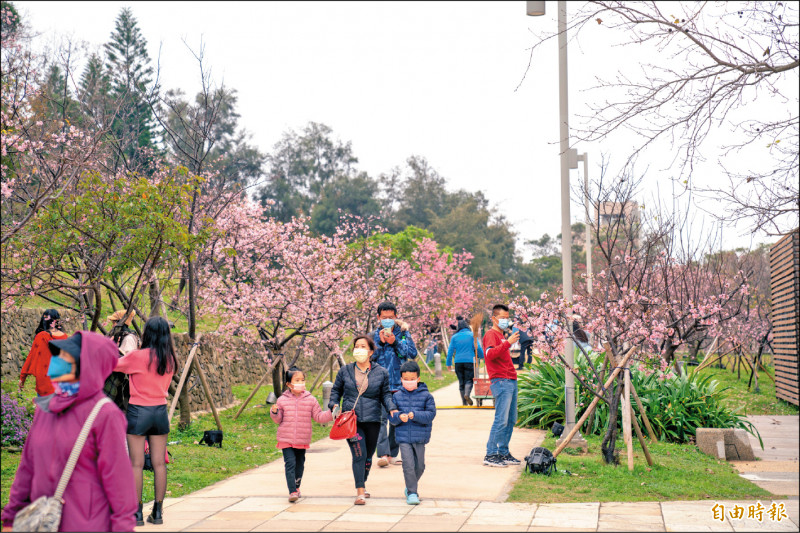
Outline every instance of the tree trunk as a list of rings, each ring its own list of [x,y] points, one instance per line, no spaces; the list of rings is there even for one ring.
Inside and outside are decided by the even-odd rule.
[[[178,407],[180,412],[179,429],[185,429],[189,427],[191,423],[191,406],[188,383],[192,372],[192,365],[186,370],[186,378],[184,386],[181,391],[179,398]]]
[[[102,307],[102,297],[101,288],[98,282],[93,288],[93,292],[95,300],[94,311],[91,324],[90,331],[96,331],[99,324]]]
[[[689,360],[694,363],[698,362],[697,361],[697,355],[699,351],[704,340],[705,339],[701,339],[697,341],[697,342],[691,349],[690,353],[690,357]]]
[[[614,391],[609,403],[609,421],[606,433],[603,439],[601,448],[603,457],[606,464],[611,464],[615,465],[619,464],[619,460],[615,450],[616,443],[618,432],[618,415],[621,389],[620,384],[621,376],[618,376],[615,381]]]
[[[275,366],[272,371],[272,375],[273,391],[276,397],[280,397],[282,393],[283,395],[285,385],[284,381],[283,358],[280,363]]]
[[[666,341],[663,358],[668,364],[673,363],[674,355],[679,345],[672,344],[671,339],[667,339]]]
[[[157,316],[161,316],[161,312],[160,299],[161,298],[160,289],[157,279],[155,279],[148,284],[148,294],[150,302],[150,311],[149,316],[152,317]]]

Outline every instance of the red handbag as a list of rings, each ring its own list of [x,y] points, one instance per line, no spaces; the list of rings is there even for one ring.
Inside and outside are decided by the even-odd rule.
[[[357,418],[354,409],[340,414],[334,422],[330,432],[330,438],[333,440],[339,440],[348,439],[354,437],[357,432]]]
[[[335,420],[331,429],[329,437],[333,440],[340,440],[349,439],[355,436],[357,432],[357,417],[355,412],[355,408],[360,397],[368,386],[368,380],[366,376],[362,386],[362,390],[360,390],[352,409],[346,412],[341,413]]]

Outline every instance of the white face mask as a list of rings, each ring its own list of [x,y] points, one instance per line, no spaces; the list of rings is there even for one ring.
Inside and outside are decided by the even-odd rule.
[[[291,383],[292,389],[296,392],[300,392],[305,391],[305,382],[300,382],[298,383]]]
[[[369,350],[365,348],[355,348],[353,351],[353,356],[356,362],[361,363],[366,362],[369,358]]]

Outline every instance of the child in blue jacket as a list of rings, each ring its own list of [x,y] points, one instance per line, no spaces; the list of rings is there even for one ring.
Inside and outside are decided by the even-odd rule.
[[[400,366],[401,382],[402,387],[394,394],[393,399],[399,411],[391,417],[390,422],[396,426],[395,436],[401,453],[403,471],[406,487],[405,492],[406,500],[409,505],[419,504],[418,489],[418,482],[425,470],[425,446],[430,440],[432,425],[432,421],[436,414],[435,402],[426,385],[420,381],[420,369],[417,363],[413,361],[406,361]]]

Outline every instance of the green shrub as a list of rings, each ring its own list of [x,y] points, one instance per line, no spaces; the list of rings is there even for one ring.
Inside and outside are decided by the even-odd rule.
[[[710,375],[703,376],[693,373],[683,373],[679,376],[654,372],[649,375],[631,368],[631,381],[641,400],[650,423],[659,440],[668,442],[685,443],[694,437],[697,427],[742,428],[762,440],[757,431],[742,415],[723,406],[723,394],[728,388],[722,387]],[[518,425],[524,427],[549,428],[555,421],[564,422],[564,365],[535,361],[530,367],[531,372],[519,375]],[[581,433],[599,435],[605,432],[609,419],[608,405],[601,400],[593,413],[581,428]],[[576,382],[578,393],[578,408],[576,416],[580,418],[595,396]],[[578,373],[584,381],[593,385],[592,374],[585,361],[582,357],[578,364]],[[641,429],[646,432],[637,408],[633,408]],[[617,421],[621,428],[621,415]],[[597,357],[597,363],[603,360]]]

